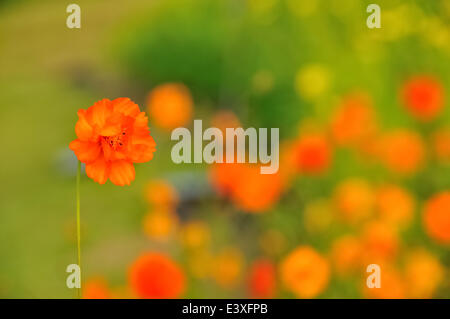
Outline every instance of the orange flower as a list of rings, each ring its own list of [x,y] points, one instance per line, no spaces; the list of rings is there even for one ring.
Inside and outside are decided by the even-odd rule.
[[[242,273],[243,263],[243,257],[240,251],[234,248],[229,247],[220,252],[218,256],[215,257],[212,268],[214,280],[223,288],[231,288],[236,285]]]
[[[169,239],[172,234],[174,234],[176,229],[178,225],[178,218],[175,212],[171,210],[160,209],[156,209],[146,215],[143,222],[143,226],[145,234],[152,240],[165,241]]]
[[[191,119],[192,113],[193,103],[191,95],[187,87],[179,83],[168,83],[156,87],[151,91],[148,97],[148,111],[153,120],[155,125],[165,130],[171,130],[175,128],[183,126]]]
[[[139,297],[144,298],[176,298],[180,296],[185,289],[185,276],[181,269],[172,259],[161,253],[152,252],[141,255],[131,266],[129,272],[129,281],[132,288]]]
[[[377,190],[377,208],[381,218],[386,221],[394,225],[405,226],[411,222],[414,214],[415,202],[411,194],[401,187],[394,185],[386,185]]]
[[[177,205],[178,201],[178,194],[175,188],[169,183],[163,180],[153,180],[149,182],[145,190],[145,196],[148,202],[156,207],[161,207],[172,208]]]
[[[335,142],[340,145],[359,145],[364,142],[373,137],[376,131],[377,127],[374,110],[369,99],[366,95],[358,93],[345,97],[333,115],[330,126],[332,136]]]
[[[325,135],[317,133],[307,133],[309,134],[302,135],[293,147],[293,157],[297,170],[301,173],[314,175],[323,173],[329,168],[332,158],[332,149],[330,144]]]
[[[266,211],[274,205],[280,197],[283,186],[283,182],[280,173],[270,174],[261,174],[259,165],[235,163],[220,163],[214,165],[211,170],[211,180],[213,185],[218,191],[221,194],[229,196],[234,204],[241,209],[247,212],[254,213],[258,213]]]
[[[381,284],[380,288],[368,288],[366,284],[366,278],[364,278],[363,289],[364,294],[367,298],[378,299],[402,299],[406,297],[406,289],[404,280],[398,272],[390,266],[380,265],[381,269],[380,280],[381,278]]]
[[[358,223],[366,219],[372,214],[375,201],[375,196],[372,188],[365,180],[357,178],[351,178],[344,181],[337,185],[334,194],[334,200],[341,218],[346,222],[352,224]]]
[[[201,221],[190,221],[183,226],[180,233],[181,240],[184,245],[188,248],[193,249],[205,248],[209,244],[211,235],[210,230],[208,226],[205,222]]]
[[[444,90],[441,84],[434,78],[427,76],[416,76],[407,81],[403,87],[401,93],[403,102],[410,113],[419,120],[426,121],[434,119],[441,111],[444,105]]]
[[[396,255],[399,249],[399,240],[394,228],[390,225],[379,221],[374,221],[367,224],[364,228],[362,238],[363,259],[366,264],[380,263],[392,260]]]
[[[438,242],[445,244],[450,244],[450,191],[445,191],[435,195],[431,198],[425,203],[423,219],[425,228],[429,236]]]
[[[271,298],[274,296],[276,287],[275,268],[273,264],[268,260],[262,259],[254,262],[250,270],[249,283],[250,298]]]
[[[88,281],[83,285],[83,299],[110,299],[111,297],[111,293],[108,288],[106,281],[102,279],[92,279]]]
[[[328,284],[330,272],[328,261],[312,248],[308,246],[300,246],[288,255],[282,262],[280,267],[281,275],[281,280],[286,287],[300,298],[312,298],[324,291]]]
[[[79,119],[75,127],[76,134],[78,138],[70,143],[69,148],[73,150],[80,161],[86,164],[86,175],[102,185],[109,179],[116,185],[128,185],[136,178],[133,163],[143,163],[152,159],[156,144],[150,134],[147,124],[148,120],[144,112],[140,112],[138,105],[127,98],[119,98],[112,101],[105,99],[97,102],[86,110],[80,108],[78,115]]]
[[[406,130],[398,130],[387,134],[381,139],[380,148],[380,152],[381,160],[383,161],[387,168],[396,173],[408,175],[417,172],[423,163],[425,155],[425,146],[421,136],[414,132]]]
[[[444,268],[437,258],[425,250],[421,249],[412,252],[408,257],[406,262],[405,273],[406,281],[408,289],[408,295],[412,298],[431,298],[441,282],[444,278],[445,272]]]
[[[446,127],[438,130],[433,134],[431,143],[436,157],[438,160],[444,163],[450,163],[450,128]]]
[[[333,244],[332,247],[331,258],[333,262],[336,272],[340,275],[346,275],[350,273],[361,269],[361,261],[362,247],[358,239],[350,235],[349,235],[338,238]]]

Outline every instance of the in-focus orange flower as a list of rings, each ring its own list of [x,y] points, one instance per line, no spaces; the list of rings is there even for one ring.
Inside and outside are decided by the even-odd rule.
[[[405,274],[408,296],[412,298],[431,298],[445,277],[445,271],[443,266],[435,256],[423,249],[419,249],[410,253],[406,261],[405,270]]]
[[[272,262],[264,259],[261,259],[254,262],[250,269],[249,283],[248,281],[250,296],[252,298],[271,298],[275,295],[276,283],[276,279],[275,268]]]
[[[191,119],[192,115],[193,103],[191,95],[188,88],[184,85],[180,83],[167,83],[156,87],[151,91],[148,97],[148,111],[155,125],[164,130],[171,130],[178,127],[184,126]]]
[[[300,136],[297,142],[293,146],[292,150],[294,163],[299,173],[314,175],[324,173],[330,166],[332,159],[332,148],[327,138],[324,134],[316,133],[308,133]]]
[[[336,110],[332,117],[330,125],[331,134],[336,144],[344,146],[355,146],[365,142],[370,139],[375,135],[377,128],[375,113],[368,96],[360,93],[355,93],[344,98]]]
[[[219,163],[212,166],[210,175],[213,186],[217,189],[219,193],[227,195],[238,208],[250,213],[260,213],[268,210],[277,202],[281,194],[283,187],[283,183],[282,178],[279,172],[272,174],[260,174],[260,165],[241,163]]]
[[[424,121],[428,121],[433,119],[441,112],[444,105],[444,90],[442,86],[435,78],[428,76],[416,76],[407,81],[404,85],[401,92],[403,102],[409,112],[418,119]]]
[[[362,253],[362,246],[359,240],[355,237],[350,235],[346,235],[337,239],[332,246],[331,255],[331,259],[335,269],[336,273],[340,275],[345,275],[359,271],[362,269],[362,263],[361,259]]]
[[[402,299],[406,297],[406,289],[404,280],[397,270],[391,266],[380,264],[381,272],[380,277],[381,281],[381,285],[380,288],[368,288],[366,284],[366,278],[364,278],[363,283],[363,291],[364,295],[368,298],[377,299]]]
[[[334,194],[334,199],[340,218],[345,222],[352,224],[358,223],[368,218],[372,214],[375,201],[375,195],[373,190],[367,181],[359,178],[350,178],[339,183],[336,188]]]
[[[414,132],[406,130],[397,130],[386,134],[383,138],[382,136],[379,147],[380,155],[382,161],[388,169],[395,173],[407,175],[414,174],[420,169],[424,161],[425,155],[425,146],[421,136]]]
[[[380,187],[377,191],[377,210],[381,218],[385,221],[394,225],[403,227],[409,225],[414,215],[415,203],[414,199],[408,191],[398,186],[390,184]]]
[[[149,252],[151,253],[146,253],[137,258],[131,266],[129,270],[129,282],[131,287],[137,295],[142,298],[178,298],[185,291],[185,276],[181,268],[170,258],[163,254],[155,252]]]
[[[436,130],[432,136],[431,142],[436,158],[441,162],[446,164],[450,163],[450,128],[446,127]]]
[[[86,110],[82,109],[78,111],[79,119],[75,127],[76,134],[78,138],[70,143],[69,148],[73,150],[80,161],[86,164],[86,175],[102,185],[109,179],[116,185],[128,185],[135,179],[135,171],[133,163],[143,163],[152,159],[156,144],[150,134],[147,123],[148,119],[144,112],[141,112],[138,106],[128,98],[118,98],[112,101],[104,99],[97,102]]]
[[[145,189],[145,197],[148,202],[156,207],[161,207],[172,208],[176,206],[178,202],[178,194],[175,188],[171,184],[166,181],[162,180],[153,180],[148,183]]]
[[[363,252],[363,259],[366,265],[374,263],[378,264],[390,261],[395,257],[399,249],[399,240],[397,232],[392,225],[377,221],[372,221],[365,225],[363,231],[361,240]]]
[[[450,191],[445,191],[435,195],[428,200],[425,204],[423,216],[424,225],[427,232],[429,236],[438,242],[444,244],[450,244]]]
[[[311,298],[315,297],[326,289],[329,280],[330,272],[328,261],[311,247],[307,246],[300,246],[283,259],[280,267],[281,279],[284,285],[297,296],[301,298]]]
[[[97,279],[92,279],[87,281],[83,286],[83,299],[109,299],[113,296],[112,295],[109,289],[105,280],[101,278],[95,278]]]

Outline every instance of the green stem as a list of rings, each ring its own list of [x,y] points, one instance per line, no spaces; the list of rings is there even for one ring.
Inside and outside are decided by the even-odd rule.
[[[78,298],[81,299],[81,250],[81,246],[80,213],[80,183],[81,167],[81,163],[82,162],[78,161],[77,175],[76,180],[76,206],[77,228],[77,251],[78,265],[80,269],[80,288],[76,290],[78,290]]]

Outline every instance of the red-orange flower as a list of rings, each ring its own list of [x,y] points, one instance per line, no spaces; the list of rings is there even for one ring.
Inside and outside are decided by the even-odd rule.
[[[132,265],[129,271],[129,281],[131,286],[137,295],[142,298],[177,298],[182,294],[185,288],[185,278],[184,274],[178,265],[164,254],[154,253],[147,253],[139,257]]]
[[[85,283],[83,289],[83,299],[110,299],[112,294],[111,293],[109,289],[105,280],[101,278],[95,278],[97,279],[92,279]]]
[[[118,98],[114,100],[104,99],[97,102],[86,110],[82,109],[78,111],[79,119],[75,127],[76,134],[78,138],[71,142],[69,146],[75,153],[79,160],[86,164],[86,175],[102,185],[109,179],[116,185],[128,185],[136,178],[133,163],[143,163],[152,159],[156,144],[151,136],[147,125],[148,119],[144,112],[141,112],[138,106],[128,98]]]
[[[418,76],[409,80],[402,89],[402,98],[405,105],[412,115],[421,120],[428,121],[436,117],[442,109],[444,104],[444,91],[442,85],[434,78],[426,76]]]
[[[249,285],[250,294],[251,298],[271,298],[274,296],[276,283],[276,273],[275,266],[268,260],[262,259],[254,262],[250,270]]]
[[[320,174],[324,172],[329,168],[332,158],[332,149],[328,140],[325,135],[317,133],[311,133],[302,135],[293,147],[293,159],[296,167],[300,173],[315,175],[313,174]]]
[[[450,244],[450,192],[446,191],[447,192],[442,192],[435,195],[430,199],[426,202],[423,216],[424,220],[425,228],[430,237],[441,243],[446,244]]]

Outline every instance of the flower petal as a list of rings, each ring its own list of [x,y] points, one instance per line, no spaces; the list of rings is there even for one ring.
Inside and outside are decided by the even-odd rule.
[[[143,163],[149,161],[153,158],[153,154],[156,150],[156,144],[153,138],[149,135],[146,136],[134,137],[132,145],[131,144],[130,160],[135,163]]]
[[[94,104],[93,106],[89,107],[88,111],[87,111],[93,124],[97,125],[99,128],[103,128],[108,118],[111,114],[112,111],[111,102],[109,99],[102,99]]]
[[[114,112],[118,112],[121,113],[126,116],[136,117],[140,112],[139,106],[133,102],[128,98],[118,98],[112,101]]]
[[[91,178],[96,182],[100,184],[104,184],[107,180],[110,169],[110,164],[105,160],[103,156],[101,157],[100,157],[94,162],[86,165],[86,172],[87,176]]]
[[[110,172],[109,177],[112,183],[119,186],[130,185],[131,181],[133,181],[135,177],[135,171],[134,167],[132,163],[124,160],[117,161],[111,162],[110,167]]]
[[[85,141],[89,141],[93,139],[94,131],[93,127],[90,124],[87,118],[86,110],[82,109],[81,108],[78,112],[78,115],[79,119],[77,122],[75,126],[75,130],[77,137],[81,140]]]
[[[84,163],[90,163],[96,160],[99,156],[101,152],[101,148],[99,144],[98,143],[90,142],[83,141],[79,139],[76,139],[69,144],[69,148],[74,151],[75,154],[80,161]]]

